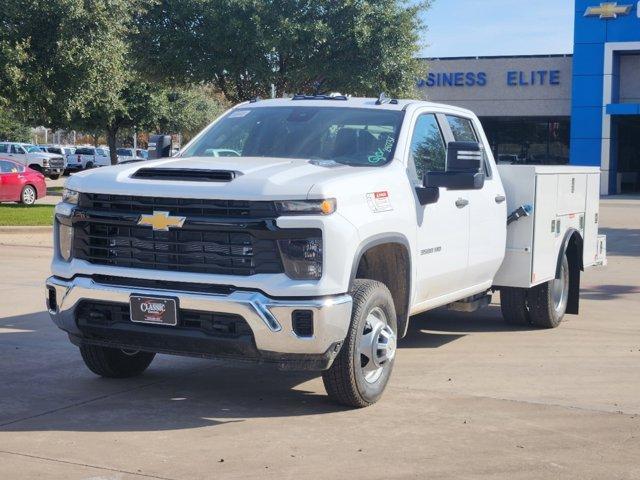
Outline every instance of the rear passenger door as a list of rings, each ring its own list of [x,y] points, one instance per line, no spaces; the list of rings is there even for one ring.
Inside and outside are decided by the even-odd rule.
[[[423,206],[416,199],[417,219],[417,277],[415,293],[416,303],[430,302],[447,294],[453,293],[464,288],[464,280],[466,272],[469,242],[469,209],[459,207],[460,192],[439,188],[440,197],[436,203]],[[414,186],[421,186],[424,173],[430,171],[444,171],[446,158],[445,138],[441,124],[444,119],[442,115],[426,112],[420,112],[414,122],[408,157],[409,177]]]
[[[482,130],[480,125],[474,119],[451,115],[446,115],[448,141],[460,141],[479,142],[484,150],[484,167],[486,179],[482,189],[465,191],[464,196],[469,202],[466,208],[469,214],[469,250],[467,270],[464,283],[471,287],[478,285],[491,284],[494,276],[501,264],[504,256],[506,240],[506,200],[503,186],[489,159],[490,152],[488,144],[481,134]]]

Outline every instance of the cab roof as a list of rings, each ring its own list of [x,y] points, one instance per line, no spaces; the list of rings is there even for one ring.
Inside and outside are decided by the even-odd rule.
[[[400,111],[404,110],[410,105],[414,106],[445,108],[462,113],[471,113],[470,111],[459,107],[421,100],[405,99],[395,99],[382,103],[378,103],[378,98],[336,96],[332,99],[330,96],[313,98],[313,96],[307,96],[303,98],[299,96],[291,98],[259,99],[241,103],[235,107],[240,108],[249,106],[254,107],[288,107],[295,106],[351,108],[362,108]]]

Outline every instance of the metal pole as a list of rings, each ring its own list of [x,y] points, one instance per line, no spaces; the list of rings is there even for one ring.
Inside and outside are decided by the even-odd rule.
[[[271,98],[274,99],[276,97],[276,93],[275,86],[272,82],[271,87]]]
[[[133,131],[133,142],[134,156],[136,156],[137,144],[137,134],[135,125],[134,124]]]

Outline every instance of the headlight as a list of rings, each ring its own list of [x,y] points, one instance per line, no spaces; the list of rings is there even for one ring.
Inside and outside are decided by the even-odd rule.
[[[45,166],[45,167],[49,165],[49,159],[47,158],[43,158],[42,161],[43,162],[43,166]]]
[[[277,201],[276,206],[278,213],[285,214],[315,214],[328,215],[334,213],[336,209],[336,200],[332,198],[333,199],[315,200],[293,200]]]
[[[296,280],[313,280],[321,278],[322,274],[323,252],[322,238],[315,237],[304,239],[279,240],[278,244],[281,254],[286,275]]]
[[[58,244],[59,242],[59,250],[61,257],[66,261],[70,261],[72,253],[73,237],[73,227],[59,222],[58,228],[59,232]]]
[[[76,205],[78,204],[79,193],[76,191],[65,188],[63,189],[62,200],[63,202]]]

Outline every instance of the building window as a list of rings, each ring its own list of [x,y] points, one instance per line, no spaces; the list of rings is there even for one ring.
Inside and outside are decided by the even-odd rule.
[[[480,119],[489,140],[494,156],[499,163],[526,164],[561,165],[569,163],[569,154],[570,122],[569,117],[484,117]]]

